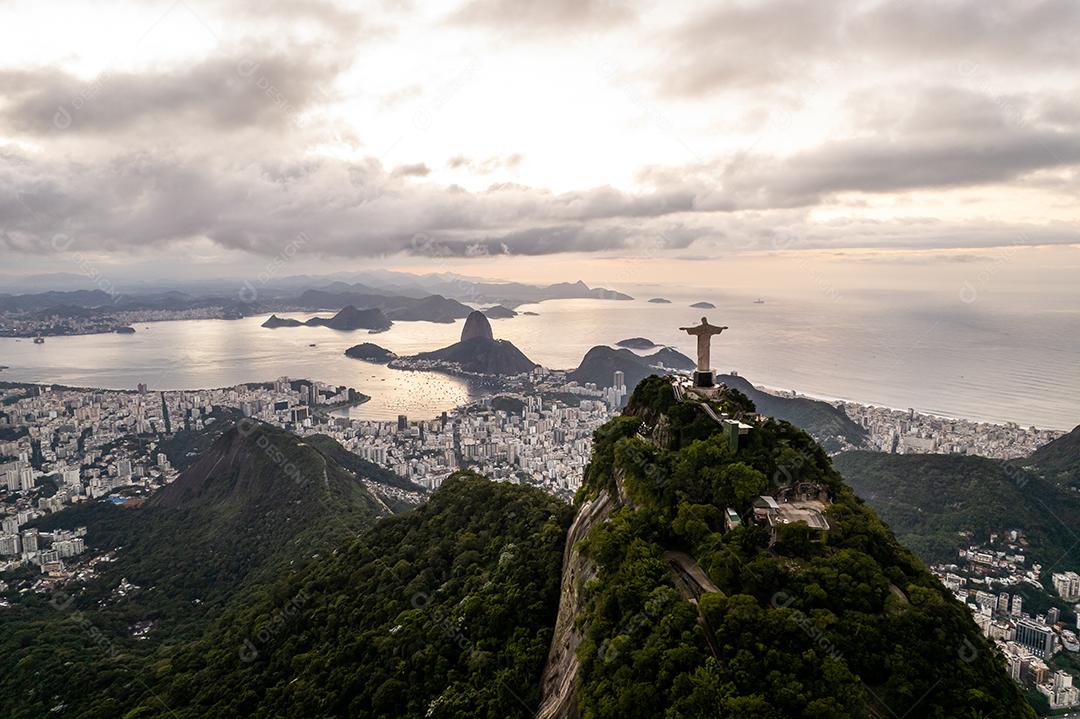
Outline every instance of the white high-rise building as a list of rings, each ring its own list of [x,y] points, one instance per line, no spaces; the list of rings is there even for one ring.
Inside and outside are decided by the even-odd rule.
[[[20,488],[22,492],[29,492],[33,490],[34,486],[34,470],[30,467],[25,467],[21,469],[20,468],[19,477]]]
[[[1080,599],[1080,575],[1073,571],[1069,571],[1061,573],[1054,573],[1052,576],[1053,583],[1055,590],[1065,601],[1075,601]]]
[[[21,552],[21,543],[19,535],[14,534],[0,536],[0,555],[11,556],[18,556]]]

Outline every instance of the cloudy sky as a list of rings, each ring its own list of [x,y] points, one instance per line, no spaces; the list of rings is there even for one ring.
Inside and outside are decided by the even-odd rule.
[[[96,266],[224,276],[298,247],[296,270],[323,271],[378,265],[482,270],[514,257],[519,269],[565,258],[668,258],[848,250],[965,255],[1003,247],[1050,246],[1076,251],[1080,182],[1080,6],[1075,0],[936,0],[609,3],[586,0],[346,3],[327,0],[81,2],[0,0],[0,248],[6,275],[60,271],[73,254]]]

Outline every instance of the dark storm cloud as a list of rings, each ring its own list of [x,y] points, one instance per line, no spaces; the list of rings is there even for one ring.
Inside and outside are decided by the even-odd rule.
[[[1070,133],[1027,131],[985,140],[964,141],[961,137],[939,143],[932,140],[893,142],[871,139],[829,143],[785,159],[747,158],[733,162],[722,171],[722,184],[737,206],[766,208],[817,204],[831,194],[841,192],[885,193],[933,188],[961,187],[1014,180],[1032,171],[1080,163],[1080,138]]]
[[[239,16],[301,36],[329,32],[330,41],[296,48],[266,47],[156,72],[107,74],[90,81],[50,68],[0,69],[0,139],[14,141],[0,148],[0,248],[34,255],[56,253],[60,234],[65,248],[118,253],[206,239],[220,248],[273,256],[302,233],[311,252],[346,257],[407,253],[442,256],[723,248],[779,250],[801,247],[955,246],[1078,241],[1064,224],[1027,228],[976,221],[957,224],[928,219],[808,221],[812,209],[832,201],[853,209],[869,195],[1008,184],[1065,194],[1076,189],[1077,175],[1062,171],[1080,165],[1080,106],[1068,92],[1056,95],[1034,83],[998,82],[1002,72],[1075,71],[1079,3],[955,0],[947,4],[890,0],[873,4],[773,0],[757,5],[726,2],[662,32],[656,43],[667,54],[661,70],[651,69],[651,48],[641,48],[641,64],[606,78],[656,115],[652,96],[639,102],[631,84],[637,71],[663,83],[656,96],[677,95],[674,108],[689,100],[705,125],[722,114],[714,97],[722,89],[769,90],[733,109],[766,117],[773,111],[774,89],[792,96],[826,90],[836,96],[837,126],[817,145],[793,128],[798,150],[779,153],[785,142],[748,144],[745,149],[680,165],[648,167],[639,175],[648,191],[629,192],[605,185],[558,193],[520,183],[530,168],[521,154],[490,154],[476,149],[450,158],[407,155],[385,168],[378,159],[341,159],[369,151],[367,129],[326,97],[335,79],[364,89],[345,101],[381,103],[383,109],[440,88],[409,84],[381,96],[368,86],[373,77],[347,73],[356,50],[351,38],[372,32],[366,20],[329,2],[278,1],[242,4]],[[559,51],[559,32],[586,26],[599,33],[613,24],[632,29],[633,12],[614,2],[472,0],[441,29],[451,35],[545,33],[540,57]],[[871,82],[851,81],[847,67],[863,62],[876,69]],[[444,184],[446,174],[466,185],[491,176],[486,191]],[[361,56],[355,67],[381,73],[385,69]]]
[[[987,226],[914,225],[910,222],[829,224],[807,231],[803,213],[840,192],[889,193],[928,188],[964,187],[1012,181],[1038,171],[1080,164],[1080,135],[1046,124],[1038,112],[1045,106],[1021,95],[1002,99],[944,88],[920,92],[855,94],[849,102],[861,123],[852,139],[832,141],[786,157],[745,153],[694,166],[655,167],[642,174],[651,192],[628,193],[608,186],[558,193],[515,183],[498,183],[479,193],[428,181],[429,165],[420,162],[387,170],[375,159],[353,162],[316,156],[278,157],[272,152],[201,155],[191,149],[131,152],[96,162],[46,160],[37,155],[9,150],[0,155],[0,197],[0,245],[24,252],[51,253],[55,233],[71,236],[73,247],[121,251],[205,237],[224,248],[272,255],[302,232],[313,251],[342,256],[367,256],[406,252],[437,255],[534,254],[627,249],[657,241],[666,249],[687,247],[699,241],[734,244],[741,249],[879,245],[883,243],[970,246],[978,235],[985,242],[1006,243],[999,231]],[[1076,240],[1057,230],[1028,235],[1031,242]],[[461,157],[461,168],[474,163]]]
[[[15,132],[33,135],[55,135],[59,132],[102,134],[122,132],[146,123],[207,125],[217,130],[256,126],[263,129],[287,124],[294,116],[318,99],[325,84],[341,69],[337,64],[317,62],[304,54],[276,55],[251,54],[217,58],[167,73],[129,74],[107,74],[85,81],[55,69],[0,70],[0,124]]]
[[[53,238],[58,232],[70,237],[72,249],[117,250],[140,248],[204,237],[225,248],[272,254],[301,232],[310,239],[312,249],[342,256],[369,256],[403,251],[424,252],[434,247],[457,255],[481,249],[490,254],[504,243],[513,252],[525,254],[612,248],[633,235],[634,231],[605,226],[628,219],[647,219],[692,210],[693,196],[681,191],[632,195],[607,187],[556,194],[519,185],[498,184],[483,192],[469,193],[452,187],[410,182],[425,166],[387,172],[376,160],[351,163],[327,158],[235,163],[224,157],[192,157],[184,154],[132,153],[102,163],[45,162],[36,157],[9,152],[0,157],[0,185],[3,243],[9,249],[32,253],[54,252]]]
[[[959,0],[952,2],[889,0],[872,5],[838,1],[769,0],[759,3],[724,2],[684,21],[660,40],[669,58],[658,74],[660,89],[669,94],[696,96],[725,90],[773,87],[795,91],[804,90],[826,64],[830,72],[845,72],[865,61],[898,63],[897,67],[910,67],[927,63],[943,63],[959,81],[979,73],[991,74],[1020,67],[1075,67],[1077,59],[1076,30],[1080,22],[1080,4],[1070,0]]]
[[[827,142],[783,158],[746,152],[695,167],[649,168],[641,177],[658,189],[691,192],[698,210],[770,209],[816,205],[838,192],[887,193],[923,189],[973,186],[1012,181],[1034,172],[1080,164],[1080,137],[1075,126],[1065,129],[1041,118],[1038,104],[1026,96],[990,96],[950,88],[936,87],[923,90],[906,88],[853,95],[846,104],[859,121],[854,138]]]

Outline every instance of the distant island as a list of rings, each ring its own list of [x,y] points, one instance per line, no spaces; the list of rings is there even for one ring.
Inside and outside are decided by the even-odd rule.
[[[531,311],[524,311],[520,313],[524,316],[539,316],[539,313]]]
[[[387,363],[397,357],[396,354],[382,347],[372,343],[365,342],[346,349],[344,353],[347,357],[377,363]]]
[[[709,302],[705,301],[701,301],[690,305],[690,307],[700,309],[715,309],[716,307],[715,305]]]
[[[648,299],[648,303],[661,304],[669,304],[672,302],[666,298],[658,297]]]
[[[373,331],[383,331],[388,329],[392,326],[392,322],[386,316],[381,309],[375,308],[361,310],[352,305],[347,305],[331,318],[325,319],[316,317],[308,320],[305,324],[312,326],[324,326],[337,330],[344,330],[367,329]]]
[[[621,340],[616,343],[616,346],[633,349],[650,349],[658,346],[656,343],[649,339],[641,337],[634,337]]]
[[[490,319],[502,319],[511,318],[517,316],[517,312],[502,305],[496,305],[496,306],[483,310],[484,315]]]
[[[347,305],[331,318],[313,317],[304,322],[290,318],[280,318],[274,313],[260,326],[270,328],[308,326],[324,326],[335,330],[348,331],[359,329],[367,329],[373,332],[385,331],[392,326],[391,320],[385,315],[381,309],[375,308],[361,310],[352,305]]]
[[[133,334],[137,331],[133,327],[127,326],[117,327],[114,331],[118,334]]]
[[[261,327],[268,328],[291,327],[296,327],[305,324],[300,321],[295,319],[278,317],[276,314],[272,314],[268,319],[261,324]]]

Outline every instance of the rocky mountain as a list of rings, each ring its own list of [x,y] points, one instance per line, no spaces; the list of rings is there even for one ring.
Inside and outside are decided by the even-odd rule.
[[[467,372],[484,374],[505,375],[513,375],[531,371],[536,365],[509,341],[494,339],[489,320],[481,311],[473,311],[467,318],[463,328],[460,341],[448,347],[415,355],[416,359],[431,360],[454,365]]]
[[[833,453],[848,449],[855,449],[865,447],[868,435],[866,430],[849,418],[843,411],[823,401],[800,397],[790,398],[773,395],[757,389],[746,378],[736,375],[725,374],[717,376],[717,380],[741,391],[757,405],[759,412],[780,419],[788,421],[805,430],[829,452]]]
[[[487,317],[482,312],[472,312],[467,318],[464,324],[460,338],[461,341],[467,341],[480,338],[491,340],[493,339],[493,331]]]

